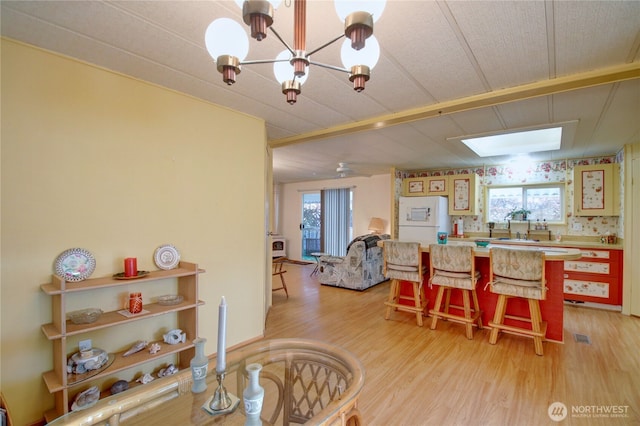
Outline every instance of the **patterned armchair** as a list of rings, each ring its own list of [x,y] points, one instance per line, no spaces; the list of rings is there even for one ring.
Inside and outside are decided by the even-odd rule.
[[[356,238],[349,243],[346,257],[326,256],[320,257],[319,262],[320,263],[318,277],[321,284],[358,290],[364,290],[386,280],[383,271],[383,253],[382,248],[377,246],[378,241],[391,238],[388,234],[367,234]]]

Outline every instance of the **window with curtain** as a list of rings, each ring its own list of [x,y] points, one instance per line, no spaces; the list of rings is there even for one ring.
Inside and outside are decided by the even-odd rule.
[[[565,189],[565,183],[554,183],[550,184],[536,184],[512,186],[488,187],[486,193],[487,205],[486,209],[488,222],[503,222],[509,219],[509,214],[515,210],[525,210],[529,212],[527,218],[531,220],[545,221],[551,223],[562,223],[565,216],[565,203],[564,199]]]
[[[351,204],[351,188],[340,188],[336,189],[325,189],[321,191],[321,245],[324,251],[336,256],[345,256],[348,244],[351,240],[352,229],[351,224],[352,211]]]

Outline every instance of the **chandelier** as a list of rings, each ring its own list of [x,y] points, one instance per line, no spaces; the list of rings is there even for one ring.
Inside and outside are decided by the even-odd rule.
[[[335,0],[334,4],[339,18],[344,21],[344,32],[321,46],[310,51],[306,51],[306,0],[294,0],[294,42],[292,47],[281,37],[272,25],[274,21],[274,12],[281,0],[234,0],[242,9],[244,23],[251,28],[251,37],[260,42],[267,37],[267,30],[271,31],[286,48],[275,59],[253,60],[245,60],[249,50],[249,40],[243,27],[234,20],[227,18],[216,19],[208,27],[205,34],[206,48],[216,64],[224,82],[230,85],[235,83],[237,74],[240,74],[243,65],[273,63],[275,77],[279,82],[289,104],[294,104],[309,73],[309,66],[313,65],[337,71],[348,73],[354,89],[360,93],[365,87],[365,82],[369,80],[371,71],[377,62],[380,54],[379,45],[373,33],[373,25],[382,13],[386,0]],[[312,55],[343,38],[345,37],[341,50],[342,67],[316,62],[311,59]]]

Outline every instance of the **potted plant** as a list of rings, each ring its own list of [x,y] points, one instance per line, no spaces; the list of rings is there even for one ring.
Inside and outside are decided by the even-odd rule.
[[[527,220],[527,216],[531,213],[531,211],[526,209],[515,209],[506,216],[509,217],[512,219],[510,220],[519,221]]]

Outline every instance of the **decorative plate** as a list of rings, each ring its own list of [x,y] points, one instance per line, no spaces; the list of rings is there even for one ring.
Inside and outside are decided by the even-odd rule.
[[[106,369],[111,366],[115,359],[115,355],[113,353],[109,353],[106,362],[99,368],[91,370],[88,370],[84,373],[80,374],[80,373],[67,372],[67,384],[71,386],[89,379],[100,373]],[[75,365],[73,360],[69,358],[67,369],[69,369],[70,362],[72,366]]]
[[[180,259],[180,255],[176,248],[172,245],[167,244],[160,246],[155,250],[154,255],[154,261],[157,267],[161,269],[166,270],[174,269],[179,263]]]
[[[78,282],[86,279],[95,271],[96,263],[94,256],[87,250],[80,248],[73,248],[65,251],[58,256],[54,263],[54,269],[56,274],[69,282]]]
[[[135,276],[125,276],[124,272],[114,274],[113,277],[114,279],[123,280],[128,280],[140,278],[149,275],[149,271],[141,271],[139,270]]]

